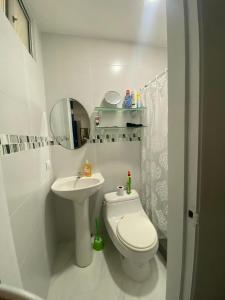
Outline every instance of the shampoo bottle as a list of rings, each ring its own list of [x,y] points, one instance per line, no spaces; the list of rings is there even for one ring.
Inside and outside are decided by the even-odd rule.
[[[132,102],[130,90],[126,90],[126,95],[124,101],[124,108],[131,108],[132,106]]]
[[[142,104],[141,103],[141,94],[139,90],[137,93],[137,108],[141,108]]]
[[[137,106],[137,95],[136,91],[133,91],[131,94],[132,104],[132,108],[136,108]]]

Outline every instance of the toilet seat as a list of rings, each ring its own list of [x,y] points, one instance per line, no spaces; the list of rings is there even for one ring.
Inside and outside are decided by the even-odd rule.
[[[148,250],[155,245],[157,239],[157,235],[156,231],[154,227],[150,221],[147,216],[144,216],[136,213],[134,214],[130,214],[125,216],[121,218],[117,225],[117,235],[119,239],[123,244],[132,249],[136,251],[146,251]]]

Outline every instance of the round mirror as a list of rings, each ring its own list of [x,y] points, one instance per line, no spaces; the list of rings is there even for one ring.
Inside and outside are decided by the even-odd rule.
[[[82,147],[88,141],[90,132],[90,120],[87,112],[83,106],[76,100],[71,98],[66,98],[61,100],[54,105],[50,114],[50,128],[53,135],[58,144],[62,146],[67,149],[76,149]]]

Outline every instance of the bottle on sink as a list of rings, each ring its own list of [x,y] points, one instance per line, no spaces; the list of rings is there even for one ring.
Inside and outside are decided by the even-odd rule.
[[[83,167],[83,175],[87,177],[91,177],[92,175],[92,165],[88,162],[90,161],[86,160]]]

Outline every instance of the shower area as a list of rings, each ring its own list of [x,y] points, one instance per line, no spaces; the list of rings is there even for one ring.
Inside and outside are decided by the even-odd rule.
[[[168,206],[168,81],[167,70],[165,70],[144,86],[142,92],[146,109],[145,114],[146,123],[148,126],[143,130],[143,135],[141,151],[141,181],[142,201],[145,210],[155,227],[158,233],[159,241],[159,250],[166,261],[167,257],[167,228]]]

